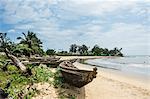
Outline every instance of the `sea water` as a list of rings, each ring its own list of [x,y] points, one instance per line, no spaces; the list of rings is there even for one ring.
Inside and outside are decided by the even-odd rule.
[[[108,58],[96,59],[88,60],[85,62],[92,65],[96,65],[102,68],[110,69],[114,70],[118,70],[123,72],[130,73],[138,74],[148,76],[150,77],[150,56],[128,56],[124,57],[120,57]]]

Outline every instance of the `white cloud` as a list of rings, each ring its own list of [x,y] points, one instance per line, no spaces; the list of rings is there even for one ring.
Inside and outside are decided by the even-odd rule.
[[[105,33],[104,34],[102,38],[100,39],[104,39],[102,41],[103,46],[109,46],[111,48],[115,47],[113,46],[121,47],[123,48],[125,53],[128,54],[144,54],[146,55],[149,49],[147,48],[150,46],[150,42],[149,40],[150,36],[149,31],[150,33],[150,29],[148,29],[148,26],[146,26],[139,24],[129,24],[121,23],[117,23],[113,25],[111,30]],[[139,53],[136,52],[140,51],[139,52]]]
[[[127,20],[133,20],[129,17],[135,15],[135,18],[145,15],[149,16],[149,6],[146,2],[150,2],[147,0],[142,1],[140,0],[43,0],[25,0],[27,1],[19,0],[2,0],[4,7],[5,11],[3,14],[4,23],[14,25],[6,31],[10,32],[14,32],[18,31],[23,32],[29,30],[36,32],[42,40],[49,43],[45,43],[45,46],[56,48],[61,48],[68,49],[68,46],[72,43],[86,44],[89,46],[93,46],[94,44],[98,44],[103,47],[113,48],[114,47],[123,47],[125,53],[130,54],[146,54],[149,46],[150,46],[148,38],[150,38],[149,31],[150,33],[149,27],[139,22],[135,23],[131,22],[127,23],[126,20],[119,20],[125,18],[123,17],[127,17]],[[114,15],[119,16],[117,20],[113,20]],[[127,15],[122,11],[127,11],[128,13]],[[148,23],[149,20],[142,19]],[[134,21],[139,21],[138,19]],[[150,19],[149,17],[146,18]],[[146,17],[141,17],[144,18]]]
[[[125,9],[132,9],[137,6],[137,3],[139,3],[134,1],[118,0],[79,0],[81,1],[77,0],[73,0],[67,1],[63,0],[65,1],[61,4],[60,8],[61,6],[61,9],[63,9],[67,11],[71,11],[76,14],[79,15],[91,15],[95,16],[100,15],[104,15],[108,13],[112,12],[116,10]]]

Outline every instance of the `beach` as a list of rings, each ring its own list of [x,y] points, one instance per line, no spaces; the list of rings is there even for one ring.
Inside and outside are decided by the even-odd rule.
[[[88,83],[88,84],[81,88],[74,87],[67,84],[66,87],[67,88],[62,88],[61,91],[62,92],[65,94],[75,95],[76,97],[76,99],[150,99],[150,78],[145,78],[135,75],[130,74],[126,74],[120,71],[116,70],[107,69],[103,68],[97,66],[98,71],[97,69],[98,74],[97,74],[96,78],[94,78],[92,82]],[[43,91],[42,89],[42,94],[32,99],[40,99],[38,98],[47,99],[58,99],[58,89],[54,89],[53,87],[50,87],[46,84],[42,84],[44,85],[38,85],[39,89],[40,88],[46,89]],[[64,57],[65,56],[61,57],[61,60],[68,60],[77,58],[80,59],[93,59],[110,58],[114,58],[112,57],[106,57],[98,56],[100,57],[90,56],[66,56]],[[76,67],[82,70],[92,70],[95,66],[90,65],[77,62],[73,63]],[[43,86],[45,87],[42,87]]]
[[[90,83],[85,86],[84,87],[85,91],[82,93],[81,94],[85,95],[85,99],[150,99],[150,78],[144,79],[138,76],[128,74],[124,74],[118,71],[109,70],[101,68],[98,67],[98,73],[96,78]],[[80,64],[82,63],[75,62],[74,65],[80,69],[85,69],[89,70],[93,68],[93,66],[85,64]],[[103,58],[101,57],[96,57],[99,58]],[[90,58],[92,57],[87,57]]]

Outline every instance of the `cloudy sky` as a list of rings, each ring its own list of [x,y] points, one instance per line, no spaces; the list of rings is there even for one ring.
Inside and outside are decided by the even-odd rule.
[[[148,0],[0,0],[0,32],[7,32],[9,37],[14,41],[17,42],[16,37],[21,35],[22,32],[26,32],[29,30],[37,33],[37,36],[42,40],[44,45],[44,49],[51,48],[58,50],[68,50],[69,46],[74,43],[79,44],[85,44],[92,47],[96,44],[102,47],[111,49],[115,47],[123,48],[123,52],[127,55],[150,55],[150,1]]]

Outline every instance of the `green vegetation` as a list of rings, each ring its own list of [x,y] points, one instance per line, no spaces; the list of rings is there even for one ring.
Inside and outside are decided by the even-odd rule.
[[[94,55],[99,56],[123,56],[123,54],[121,52],[122,48],[119,49],[115,47],[113,50],[109,50],[106,48],[101,48],[97,45],[95,45],[92,49],[91,51]]]
[[[69,54],[70,52],[69,56],[70,54],[73,55],[90,56],[123,56],[123,54],[121,52],[122,48],[118,49],[116,46],[113,50],[110,50],[106,48],[102,48],[97,45],[96,45],[90,50],[88,49],[90,48],[83,44],[82,46],[81,46],[74,44],[73,43],[70,47]],[[67,52],[66,55],[68,55]]]
[[[55,55],[56,51],[52,49],[48,49],[46,52],[47,55]]]
[[[5,50],[6,47],[7,49],[12,51],[15,45],[14,43],[10,41],[11,40],[7,37],[7,33],[0,33],[0,51],[2,52],[6,51]]]
[[[96,44],[93,48],[89,49],[91,47],[89,47],[84,44],[80,46],[81,45],[74,44],[70,45],[69,52],[67,51],[58,51],[58,52],[53,49],[48,49],[45,53],[44,50],[42,48],[42,44],[41,40],[37,37],[36,33],[28,31],[27,33],[22,33],[23,35],[23,37],[17,37],[18,41],[19,40],[21,41],[17,44],[11,42],[9,38],[7,38],[7,33],[0,33],[0,38],[5,39],[5,41],[4,42],[0,41],[0,47],[1,45],[0,51],[4,51],[3,49],[4,47],[10,50],[12,54],[19,57],[19,56],[23,55],[27,56],[36,55],[41,56],[47,54],[45,55],[50,55],[50,56],[54,55],[63,56],[72,56],[76,55],[81,56],[123,56],[122,51],[121,53],[122,49],[121,47],[120,49],[116,47],[115,48],[110,50],[106,48],[102,48],[97,45]]]
[[[23,55],[24,54],[28,52],[29,52],[29,55],[27,54],[28,56],[32,55],[36,54],[43,55],[44,52],[41,47],[42,47],[42,43],[40,39],[37,39],[39,38],[35,35],[37,34],[29,31],[28,32],[27,34],[23,33],[22,32],[23,36],[24,37],[17,37],[18,40],[20,40],[20,43],[18,43],[23,45],[19,47],[22,47],[20,49],[22,48],[22,50],[19,50],[18,49],[18,53],[20,51],[21,54],[21,51],[22,51]]]
[[[62,79],[59,74],[60,72],[58,69],[56,73],[51,72],[51,71],[48,67],[42,66],[36,66],[32,67],[28,66],[31,68],[32,74],[31,76],[26,76],[20,73],[18,69],[14,66],[13,65],[9,65],[8,67],[7,65],[8,71],[4,71],[0,69],[0,88],[4,89],[9,95],[8,97],[10,97],[14,99],[18,99],[20,97],[24,97],[25,99],[29,99],[35,95],[35,94],[39,92],[39,91],[35,89],[37,88],[27,88],[27,85],[29,85],[29,86],[35,83],[44,82],[46,82],[54,86],[55,87],[61,87],[62,83]],[[51,78],[55,80],[50,80]]]

